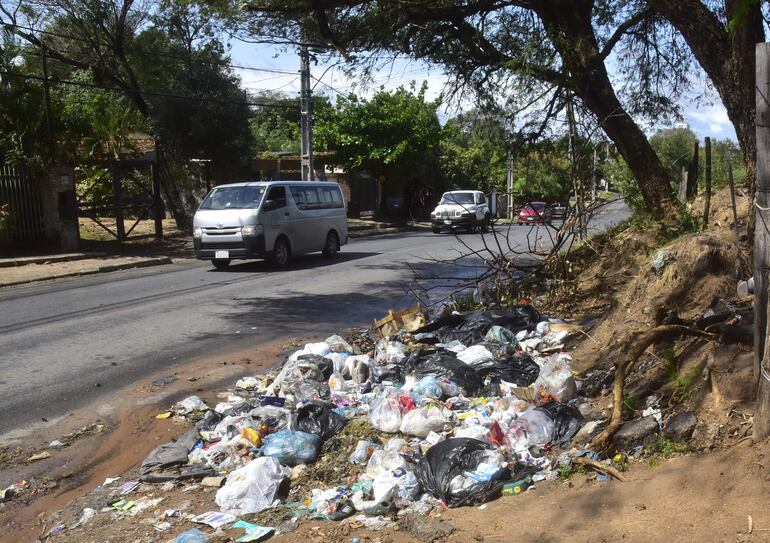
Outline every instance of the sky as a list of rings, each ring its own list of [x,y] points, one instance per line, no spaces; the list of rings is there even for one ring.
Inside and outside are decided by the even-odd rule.
[[[376,74],[374,84],[364,89],[356,85],[357,80],[348,78],[334,63],[319,62],[311,65],[311,83],[315,86],[313,93],[329,96],[333,100],[339,94],[346,94],[354,89],[358,95],[371,96],[381,85],[387,90],[392,90],[400,86],[407,86],[414,80],[418,86],[424,81],[428,82],[427,100],[433,99],[441,94],[447,79],[440,67],[406,59],[394,61],[391,67]],[[247,90],[272,90],[298,94],[300,89],[299,72],[299,58],[294,48],[286,49],[271,45],[246,43],[236,40],[231,43],[231,57],[234,64],[253,68],[282,71],[291,73],[277,73],[260,71],[252,69],[235,69]],[[684,121],[701,139],[707,135],[716,140],[728,138],[737,141],[733,127],[728,118],[727,113],[715,92],[711,90],[707,93],[707,99],[698,101],[693,99],[681,104]],[[440,109],[439,116],[442,122],[458,114],[462,106],[451,104]],[[671,128],[668,126],[658,126],[654,129]]]

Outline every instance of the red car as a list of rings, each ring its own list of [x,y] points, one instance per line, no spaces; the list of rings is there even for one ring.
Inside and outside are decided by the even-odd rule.
[[[518,215],[518,225],[533,224],[550,224],[551,220],[551,209],[543,202],[530,202],[523,206]]]

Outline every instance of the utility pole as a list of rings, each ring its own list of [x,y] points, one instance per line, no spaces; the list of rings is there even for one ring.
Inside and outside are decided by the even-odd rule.
[[[755,119],[757,146],[756,175],[756,187],[753,213],[755,214],[754,263],[754,373],[757,400],[754,415],[753,435],[755,440],[761,440],[770,435],[770,375],[767,370],[770,345],[767,344],[768,306],[768,272],[770,268],[770,104],[767,97],[770,96],[770,43],[757,43],[756,48],[756,115]]]
[[[512,220],[514,211],[513,200],[513,189],[514,185],[513,178],[513,158],[511,149],[509,148],[507,152],[507,177],[506,181],[507,211],[507,217]]]
[[[300,77],[301,84],[300,103],[301,125],[301,173],[303,181],[314,180],[313,159],[312,128],[312,111],[311,96],[310,73],[310,57],[307,45],[303,43],[300,48],[300,58],[301,62]]]

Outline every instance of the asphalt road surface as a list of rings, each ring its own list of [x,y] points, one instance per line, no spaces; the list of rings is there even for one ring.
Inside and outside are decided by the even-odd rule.
[[[53,418],[106,396],[145,376],[186,359],[242,349],[275,339],[315,334],[331,334],[351,326],[369,323],[390,308],[410,306],[413,301],[403,288],[413,275],[408,263],[430,270],[425,258],[456,256],[464,247],[454,236],[420,231],[352,240],[333,260],[316,254],[297,258],[289,270],[277,270],[260,261],[234,263],[227,272],[215,271],[209,263],[197,261],[0,289],[0,414],[0,436],[44,417]],[[522,250],[540,234],[542,243],[549,243],[544,228],[512,227],[506,231],[511,245]],[[622,201],[611,204],[591,223],[592,229],[601,229],[630,215]],[[483,246],[479,234],[461,236],[465,242],[476,248]]]

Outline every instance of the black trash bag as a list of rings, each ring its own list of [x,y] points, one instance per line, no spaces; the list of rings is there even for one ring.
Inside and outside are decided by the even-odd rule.
[[[384,381],[389,381],[395,383],[403,383],[404,379],[402,369],[400,366],[393,365],[391,366],[386,366],[376,369],[374,378],[375,382],[380,383]]]
[[[254,409],[261,406],[261,401],[260,397],[255,399],[246,401],[236,405],[222,412],[222,418],[229,416],[236,416],[251,412]]]
[[[206,411],[201,419],[197,422],[195,426],[197,430],[212,430],[224,419],[224,415],[210,409]]]
[[[324,378],[328,380],[333,372],[333,361],[329,358],[323,356],[310,354],[298,356],[298,360],[314,363],[318,367],[322,374]]]
[[[522,330],[532,330],[540,320],[540,316],[531,305],[519,305],[510,310],[473,311],[465,315],[450,315],[439,318],[414,332],[414,334],[433,332],[444,344],[456,340],[467,346],[478,344],[493,325],[501,326],[515,333]]]
[[[419,349],[411,353],[404,363],[404,367],[407,372],[414,372],[418,379],[431,374],[440,377],[447,377],[464,389],[466,393],[473,394],[482,388],[483,382],[482,378],[474,368],[458,359],[453,352],[444,350],[435,350]]]
[[[313,402],[300,407],[297,412],[297,430],[319,436],[323,442],[331,437],[347,424],[347,419],[341,415],[333,411],[333,405],[319,402]]]
[[[486,451],[497,449],[493,444],[470,438],[451,438],[440,442],[430,448],[417,466],[416,475],[423,489],[442,501],[449,507],[456,507],[464,505],[470,505],[487,502],[499,496],[502,489],[503,483],[498,480],[482,482],[461,493],[452,493],[450,489],[450,483],[454,477],[465,471],[473,471],[481,461]]]
[[[540,367],[530,356],[523,352],[519,352],[501,360],[486,360],[473,364],[473,367],[483,378],[489,376],[493,381],[498,382],[502,380],[508,383],[513,383],[521,387],[525,387],[534,383],[539,375]]]
[[[586,423],[579,411],[574,407],[552,401],[538,408],[546,412],[554,422],[555,426],[554,437],[551,443],[561,447],[567,447],[576,433]]]

